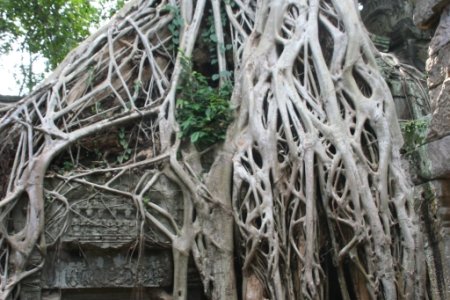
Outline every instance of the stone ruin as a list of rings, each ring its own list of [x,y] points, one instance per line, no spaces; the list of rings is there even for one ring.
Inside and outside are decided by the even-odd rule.
[[[429,72],[428,82],[429,98],[424,94],[425,80],[409,79],[399,76],[395,65],[384,65],[383,69],[394,98],[400,121],[423,119],[430,123],[430,134],[426,142],[410,156],[412,179],[418,190],[418,199],[424,199],[421,205],[426,241],[426,252],[428,271],[433,299],[450,299],[450,259],[450,97],[450,1],[441,0],[413,1],[368,1],[363,1],[362,17],[379,51],[395,53],[401,62]],[[149,299],[170,299],[173,271],[169,242],[154,228],[141,228],[137,218],[135,206],[116,195],[82,186],[67,186],[56,178],[49,180],[49,184],[67,189],[68,208],[70,212],[67,222],[52,220],[53,224],[47,224],[46,238],[50,241],[63,229],[61,240],[51,248],[42,271],[26,279],[22,284],[20,298],[24,300],[81,300]],[[151,199],[161,203],[177,217],[182,211],[177,188],[170,183],[170,179],[161,177]],[[192,262],[189,271],[189,299],[205,299],[197,271]],[[14,211],[10,226],[20,228],[26,214],[22,211]],[[56,202],[49,201],[45,212],[50,215],[62,207]],[[135,174],[117,184],[125,185],[134,180]],[[39,255],[30,264],[39,263]],[[139,246],[144,239],[145,247]],[[99,177],[100,182],[108,179]]]
[[[424,96],[420,85],[412,81],[399,80],[395,73],[385,72],[387,81],[393,95],[399,119],[404,122],[424,121],[427,125],[422,142],[411,155],[405,155],[409,162],[413,182],[416,188],[417,201],[422,217],[422,224],[426,239],[425,248],[432,299],[450,299],[450,218],[450,51],[450,0],[379,1],[361,1],[365,4],[361,15],[368,29],[372,33],[375,43],[381,51],[388,51],[397,55],[401,62],[414,66],[426,74],[426,84],[422,84],[428,93],[428,97]]]
[[[51,247],[42,271],[24,280],[21,287],[20,300],[112,300],[135,299],[147,300],[168,299],[172,288],[173,268],[170,243],[165,236],[153,228],[140,228],[136,208],[128,199],[81,185],[68,185],[57,179],[50,179],[48,184],[62,192],[67,198],[70,211],[68,220],[63,222],[51,218],[62,208],[57,202],[47,198],[46,214],[53,220],[46,225],[46,239],[50,242],[57,242],[53,237],[64,231],[57,244]],[[166,177],[161,176],[151,193],[152,201],[159,204],[176,217],[177,220],[181,220],[182,208],[180,204],[180,191]],[[203,296],[200,278],[192,262],[189,271],[189,299],[202,300]],[[12,227],[21,228],[26,215],[24,211],[15,211],[12,217]],[[138,179],[130,175],[116,184],[123,187]],[[38,264],[41,258],[37,255],[29,264]],[[108,179],[98,176],[99,182]],[[142,238],[146,246],[140,247]],[[145,231],[145,236],[140,235]]]

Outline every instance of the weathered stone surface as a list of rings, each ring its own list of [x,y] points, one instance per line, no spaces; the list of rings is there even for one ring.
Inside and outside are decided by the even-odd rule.
[[[443,8],[450,4],[450,0],[413,0],[414,6],[415,6],[414,11],[414,15],[413,19],[415,24],[419,27],[423,29],[427,29],[431,28],[438,19],[439,15]]]
[[[142,228],[136,204],[128,197],[89,187],[82,184],[67,184],[56,178],[47,180],[46,185],[50,190],[58,186],[60,192],[64,194],[70,207],[67,218],[51,218],[62,211],[65,206],[48,194],[46,196],[46,215],[50,221],[46,226],[46,239],[48,243],[58,245],[49,248],[47,258],[41,271],[27,278],[21,291],[21,300],[65,300],[94,299],[132,299],[127,296],[136,286],[146,290],[146,296],[140,299],[163,299],[154,296],[156,290],[166,289],[170,290],[173,279],[173,262],[168,238],[151,224],[147,224]],[[164,175],[160,175],[150,190],[144,194],[146,203],[150,202],[157,205],[172,215],[176,224],[181,225],[183,211],[180,188]],[[131,173],[111,184],[114,188],[125,190],[140,180],[141,173]],[[188,299],[202,299],[199,277],[196,269],[190,267],[188,286],[197,297]],[[13,220],[12,225],[18,230],[23,227],[27,211],[19,209],[12,212]],[[92,179],[96,183],[101,184],[110,180],[111,175],[99,175]],[[170,228],[171,224],[155,211],[149,210],[163,224]],[[69,297],[74,290],[83,291],[77,298]],[[37,255],[35,261],[29,261],[35,266],[41,262],[41,256]],[[49,293],[42,298],[42,291],[52,292],[57,290],[63,293]],[[111,289],[118,290],[111,298]],[[138,243],[143,243],[142,248]]]
[[[426,70],[427,70],[428,78],[427,82],[430,89],[434,89],[443,83],[448,76],[449,69],[450,63],[450,43],[449,43],[440,49],[442,50],[434,55],[429,57],[427,61]]]
[[[76,289],[57,291],[58,290],[44,291],[42,294],[42,300],[118,300],[126,300],[130,299],[149,300],[171,300],[172,296],[168,294],[165,290],[157,288],[141,288],[137,289],[125,288],[120,289],[116,288],[107,288],[105,289]],[[199,297],[192,299],[198,300],[203,299]],[[40,300],[34,298],[31,300]]]
[[[450,135],[450,76],[444,82],[439,90],[437,97],[432,99],[432,119],[430,125],[430,130],[428,136],[429,139],[432,140],[446,136]],[[442,151],[450,152],[450,144],[445,145],[448,148],[443,148]],[[449,160],[440,163],[447,164],[450,170],[450,162]],[[450,176],[450,171],[449,169],[449,174]]]
[[[101,248],[109,248],[118,247],[132,242],[136,240],[138,236],[138,223],[136,217],[136,209],[132,203],[127,199],[112,197],[106,200],[99,197],[83,201],[77,201],[72,206],[73,213],[70,219],[70,224],[62,239],[63,242],[71,242],[75,241],[81,244],[93,244]]]
[[[385,36],[389,35],[393,30],[393,28],[399,24],[402,20],[411,19],[413,9],[413,5],[407,1],[401,0],[361,0],[360,3],[364,6],[361,12],[361,16],[366,27],[370,32],[378,35]]]
[[[81,256],[64,254],[58,257],[58,263],[53,265],[51,263],[44,269],[41,283],[43,288],[50,289],[84,288],[133,287],[137,286],[150,287],[169,287],[172,282],[172,265],[170,251],[165,251],[149,252],[142,255],[139,259],[136,257],[132,258],[127,256],[127,253],[98,253],[86,251]]]
[[[438,205],[437,210],[437,217],[440,223],[439,241],[440,241],[438,246],[442,255],[442,273],[444,278],[444,282],[448,283],[444,285],[442,293],[446,299],[450,299],[450,264],[447,262],[450,262],[450,180],[436,180],[431,182],[430,183],[434,190]]]
[[[439,51],[446,45],[450,42],[450,3],[442,12],[439,23],[434,36],[430,43],[430,50],[429,55],[431,56]],[[447,63],[448,65],[448,60]]]
[[[434,141],[422,146],[425,150],[429,165],[429,172],[427,176],[426,180],[432,180],[438,178],[450,178],[450,141],[450,135],[439,140]]]
[[[429,40],[431,39],[431,33],[419,30],[414,24],[412,18],[413,6],[409,1],[403,0],[366,0],[360,2],[363,6],[361,13],[362,20],[370,33],[374,35],[373,40],[379,50],[385,52],[389,52],[395,54],[401,62],[414,66],[422,71],[424,70],[425,62],[428,56],[427,52]]]
[[[425,83],[410,79],[402,78],[396,74],[392,74],[386,78],[395,103],[396,110],[399,120],[409,120],[418,118],[429,114],[429,105],[427,96],[423,84]]]
[[[108,193],[98,190],[93,191],[82,185],[77,186],[67,186],[68,190],[66,195],[71,207],[67,220],[67,227],[59,240],[64,243],[87,246],[91,248],[111,249],[124,248],[136,242],[140,237],[140,220],[135,203],[129,198]],[[161,175],[155,183],[152,189],[146,193],[146,201],[150,201],[171,214],[179,226],[182,221],[182,202],[178,200],[182,197],[180,189],[165,176]],[[147,246],[159,248],[169,246],[171,241],[154,226],[147,224],[144,228]],[[54,238],[60,235],[62,223],[53,222],[47,225],[47,241],[52,242]],[[50,201],[46,208],[46,215],[51,216],[60,209],[58,201]],[[122,190],[133,182],[138,182],[139,176],[130,174],[129,176],[122,178],[121,185]],[[151,211],[159,220],[170,229],[171,223],[155,211]],[[98,175],[95,180],[99,183],[106,182],[110,178]],[[25,215],[16,217],[17,228],[21,228],[22,224],[18,224],[25,219]],[[50,186],[60,185],[60,181],[46,182]]]
[[[450,180],[441,180],[437,181],[432,181],[435,188],[436,193],[436,197],[440,198],[440,206],[438,210],[438,213],[442,221],[443,228],[443,232],[447,232],[447,230],[450,235]]]
[[[429,279],[429,287],[432,297],[430,298],[439,300],[450,299],[450,295],[449,291],[450,273],[449,254],[450,237],[444,228],[448,228],[448,216],[444,212],[449,208],[450,192],[450,181],[446,180],[433,180],[415,187],[416,200],[419,205],[418,209],[421,211],[421,228],[426,232],[424,243],[424,252],[427,263],[427,267]]]
[[[390,44],[390,40],[389,38],[385,36],[381,36],[371,33],[369,35],[372,41],[378,50],[382,52],[388,52]]]
[[[430,126],[429,139],[433,140],[444,136],[450,134],[450,5],[443,10],[438,27],[430,45],[429,52],[429,58],[427,62],[427,69],[429,76],[428,81],[428,85],[430,89],[430,97],[432,113],[432,120]]]

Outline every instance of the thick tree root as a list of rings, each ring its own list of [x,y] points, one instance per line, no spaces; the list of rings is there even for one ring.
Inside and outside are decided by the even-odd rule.
[[[417,219],[413,207],[410,189],[400,165],[399,150],[401,138],[390,93],[376,66],[373,47],[359,20],[354,1],[318,1],[275,1],[256,4],[228,11],[235,20],[234,24],[244,24],[235,31],[237,46],[243,41],[242,56],[236,64],[240,70],[236,79],[235,101],[240,105],[234,162],[234,184],[233,205],[241,236],[245,272],[250,280],[255,275],[265,284],[266,296],[271,299],[323,299],[327,293],[321,257],[325,240],[331,239],[333,261],[338,268],[341,293],[345,299],[357,294],[359,298],[422,298],[423,286],[416,283],[422,280],[416,254],[421,248]],[[351,280],[345,277],[345,272],[351,272]]]
[[[418,299],[423,297],[424,281],[418,256],[422,246],[409,185],[400,165],[399,149],[401,138],[390,93],[377,68],[374,57],[375,50],[362,26],[353,0],[210,1],[136,0],[130,2],[112,21],[70,54],[57,70],[33,93],[3,115],[0,125],[0,157],[8,159],[9,178],[1,183],[0,218],[0,300],[15,295],[21,280],[42,268],[47,247],[56,243],[65,230],[70,209],[69,192],[79,186],[89,187],[99,193],[118,195],[136,206],[141,227],[140,244],[145,245],[147,224],[162,234],[172,248],[175,269],[173,299],[187,299],[187,262],[191,254],[202,277],[205,293],[211,299],[237,299],[234,264],[233,225],[238,228],[239,251],[242,261],[243,299],[329,299],[330,267],[338,276],[342,298]],[[236,118],[210,169],[205,172],[194,158],[199,156],[194,147],[182,147],[175,118],[177,89],[182,71],[182,60],[191,57],[207,4],[211,7],[216,28],[218,73],[227,72],[227,57],[223,50],[226,40],[233,44],[234,89],[232,102],[236,110]],[[180,221],[170,209],[151,201],[149,193],[163,178],[178,188],[182,196],[183,213]],[[17,228],[8,223],[13,212],[24,205],[28,208],[25,227]],[[182,17],[179,46],[172,43],[173,33],[167,28],[178,14]],[[140,179],[126,187],[116,183],[131,173]],[[29,266],[30,255],[38,252],[43,262],[37,266]],[[100,143],[109,151],[92,160]],[[57,206],[52,212],[46,210],[46,201]],[[331,257],[334,266],[327,266],[323,257]],[[104,182],[93,180],[95,176],[109,178]],[[49,234],[51,228],[58,228],[56,236]]]

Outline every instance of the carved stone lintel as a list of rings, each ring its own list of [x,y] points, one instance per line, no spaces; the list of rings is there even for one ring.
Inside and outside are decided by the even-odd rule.
[[[21,284],[20,299],[23,300],[41,300],[41,294],[40,277],[37,273],[37,275],[33,275],[33,277],[28,278],[22,283]]]
[[[66,232],[62,238],[62,242],[74,242],[94,245],[100,248],[117,248],[131,243],[137,239],[138,235],[138,226],[136,216],[136,209],[133,204],[128,199],[124,199],[111,197],[107,200],[101,197],[91,199],[87,201],[79,201],[72,204],[72,209],[73,213],[70,219],[70,224]]]
[[[53,265],[50,263],[45,269],[42,275],[42,286],[46,289],[100,288],[111,288],[115,287],[126,288],[130,288],[139,286],[146,287],[169,287],[172,281],[172,264],[170,252],[166,251],[149,252],[143,253],[139,259],[130,257],[127,252],[113,253],[98,253],[86,251],[81,256],[77,255],[67,255],[57,258],[57,263]]]

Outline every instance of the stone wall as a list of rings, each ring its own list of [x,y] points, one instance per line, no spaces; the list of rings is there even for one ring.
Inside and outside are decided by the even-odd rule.
[[[151,224],[142,225],[135,204],[129,198],[100,189],[87,186],[80,183],[69,183],[57,178],[47,178],[46,187],[51,190],[57,187],[64,196],[70,209],[66,218],[54,218],[62,208],[61,203],[47,193],[45,213],[47,217],[45,240],[50,244],[42,270],[25,279],[21,287],[20,300],[119,300],[131,299],[154,300],[169,300],[174,276],[171,246],[167,237]],[[174,216],[176,224],[180,225],[183,211],[180,189],[166,176],[160,175],[150,191],[146,194],[153,203],[158,205]],[[188,300],[200,300],[204,299],[199,275],[192,260],[188,267],[188,285],[189,293]],[[129,187],[139,181],[138,172],[125,175],[111,186],[114,188]],[[16,208],[12,213],[11,227],[19,229],[23,228],[26,217],[26,210]],[[96,174],[94,181],[99,184],[110,180],[110,174],[104,175]],[[37,265],[42,261],[38,252],[31,259],[30,264]],[[159,221],[168,226],[167,221],[160,216]],[[62,233],[61,237],[56,239]]]
[[[427,58],[427,52],[428,44],[431,38],[431,32],[422,30],[414,26],[412,17],[414,5],[406,0],[361,0],[360,2],[363,6],[361,13],[361,17],[373,40],[385,40],[383,49],[379,49],[384,52],[389,52],[395,54],[401,62],[415,67],[424,72],[425,62]]]
[[[429,46],[426,67],[428,78],[427,82],[429,91],[431,106],[431,120],[426,144],[422,146],[420,150],[423,154],[425,165],[422,169],[421,180],[432,196],[428,204],[429,210],[424,216],[429,218],[428,239],[434,262],[436,278],[431,282],[434,287],[433,299],[450,299],[450,173],[450,0],[418,0],[413,2],[415,6],[414,19],[416,26],[424,30],[436,30]]]
[[[388,71],[384,75],[392,93],[400,120],[413,126],[423,122],[429,122],[428,134],[424,131],[425,142],[404,147],[404,156],[410,163],[411,178],[416,186],[417,208],[420,212],[425,239],[424,243],[427,262],[430,299],[450,299],[450,101],[450,0],[362,0],[363,9],[360,14],[379,51],[395,54],[400,62],[413,66],[427,73],[426,89],[429,94],[429,101],[424,101],[420,88],[415,82],[398,76],[397,67],[387,66],[382,68]]]
[[[432,107],[432,120],[430,130],[430,139],[436,139],[441,138],[450,134],[450,4],[443,9],[436,32],[430,44],[429,51],[429,56],[426,67],[429,76],[428,83]]]

